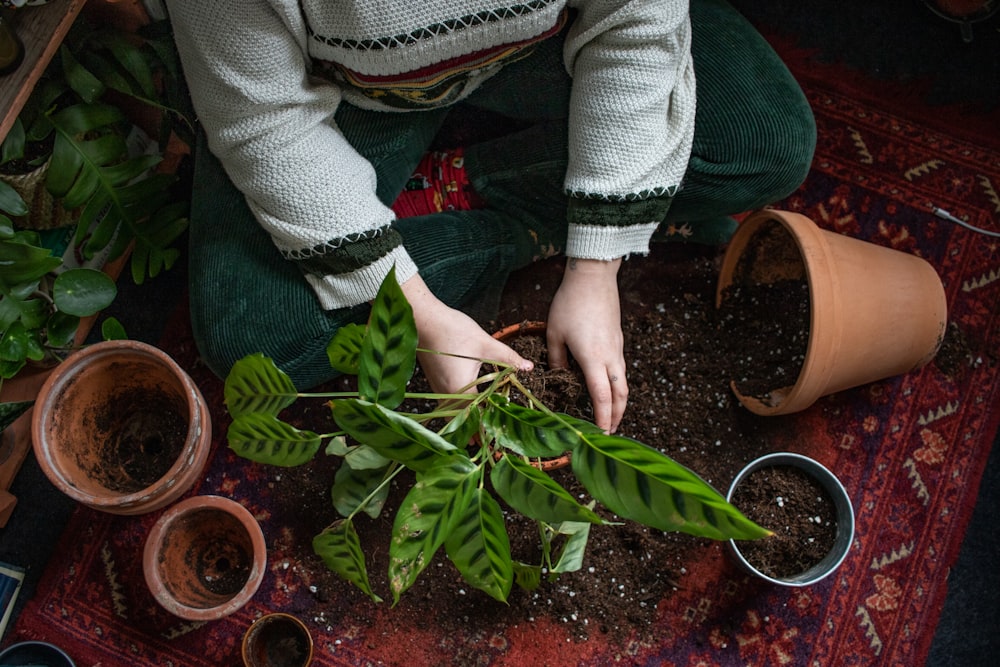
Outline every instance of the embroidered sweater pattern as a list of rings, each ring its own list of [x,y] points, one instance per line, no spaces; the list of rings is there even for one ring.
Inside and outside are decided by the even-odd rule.
[[[364,108],[399,113],[415,108],[451,104],[467,96],[506,63],[523,56],[532,44],[558,31],[569,10],[574,10],[564,49],[564,64],[573,81],[569,114],[569,161],[564,186],[569,195],[567,256],[605,260],[648,251],[649,240],[679,186],[690,156],[695,114],[695,79],[690,53],[691,34],[687,0],[525,0],[519,3],[487,0],[170,0],[167,4],[192,99],[212,149],[281,253],[299,264],[325,309],[352,306],[371,299],[393,264],[402,283],[418,271],[391,225],[395,214],[377,199],[374,168],[347,143],[332,119],[341,100]]]

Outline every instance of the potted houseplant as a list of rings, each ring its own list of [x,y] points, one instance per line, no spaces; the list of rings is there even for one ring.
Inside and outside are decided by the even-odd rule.
[[[146,539],[143,554],[143,571],[148,587],[159,604],[174,615],[191,621],[207,621],[220,619],[242,608],[257,591],[266,571],[266,546],[260,526],[248,510],[233,500],[218,496],[192,496],[167,509],[154,525]]]
[[[313,548],[329,568],[377,601],[381,599],[370,585],[365,556],[355,525],[361,515],[377,516],[381,512],[393,480],[412,479],[412,485],[396,511],[389,548],[389,580],[394,603],[412,585],[442,546],[467,583],[499,600],[506,600],[515,582],[528,589],[538,585],[544,571],[553,576],[580,568],[591,527],[611,523],[599,515],[596,503],[623,520],[636,521],[659,530],[684,532],[715,539],[756,539],[770,533],[750,521],[701,478],[657,450],[629,438],[606,434],[589,422],[556,412],[539,403],[518,379],[514,367],[486,360],[487,371],[466,394],[407,394],[407,385],[416,366],[417,338],[412,312],[391,271],[372,305],[368,326],[344,326],[327,347],[332,367],[357,377],[358,390],[307,395],[327,399],[339,431],[323,434],[300,429],[280,419],[278,414],[301,397],[288,377],[262,354],[250,355],[236,364],[225,381],[225,401],[233,420],[228,431],[229,446],[238,454],[254,461],[283,466],[305,465],[321,450],[343,458],[331,493],[340,518],[314,538]],[[513,560],[501,502],[540,525],[542,563],[523,563]],[[584,504],[531,462],[571,452],[570,472],[595,500]],[[409,397],[440,401],[437,408],[415,413],[400,408]],[[522,395],[524,405],[510,399]]]
[[[118,293],[113,280],[101,271],[78,267],[55,273],[64,262],[41,244],[37,231],[16,229],[11,217],[26,212],[25,204],[18,194],[7,184],[0,182],[0,381],[14,377],[29,362],[59,361],[72,347],[81,318],[93,315],[109,305]]]
[[[61,254],[65,265],[99,267],[131,251],[130,266],[133,279],[138,283],[172,266],[180,252],[172,245],[186,228],[186,199],[170,189],[177,177],[156,169],[172,136],[189,141],[192,133],[179,83],[179,69],[163,26],[151,26],[132,36],[108,26],[95,28],[79,18],[0,146],[0,179],[15,189],[27,204],[27,211],[10,212],[16,228],[41,230],[68,226],[71,233],[59,234],[53,244],[69,247]],[[145,125],[158,125],[156,141],[147,140],[138,120],[152,112],[154,119]]]
[[[112,514],[133,515],[151,512],[174,502],[200,479],[211,448],[211,418],[203,395],[187,373],[162,350],[139,341],[113,340],[98,342],[71,354],[48,375],[36,398],[31,424],[32,444],[40,468],[58,489],[81,504]]]
[[[776,379],[772,385],[748,389],[748,381],[739,377],[731,383],[738,400],[750,411],[764,416],[801,412],[822,396],[914,370],[932,360],[944,338],[947,323],[947,298],[936,270],[924,258],[819,228],[809,217],[786,211],[760,210],[743,221],[729,243],[718,277],[716,304],[722,310],[740,304],[740,299],[757,294],[757,290],[776,292],[781,309],[770,310],[762,302],[749,310],[763,316],[770,332],[791,329],[793,336],[798,336],[794,346],[776,333],[772,333],[771,347],[786,345],[798,351],[767,366],[756,356],[749,363],[749,370],[761,376],[750,380],[767,385],[777,368],[788,379]],[[799,298],[805,310],[797,314],[804,318],[803,331],[779,321],[793,310],[786,307]],[[750,341],[751,327],[740,330],[736,321],[731,339],[741,344]],[[780,289],[800,287],[796,297],[783,297]]]
[[[727,495],[728,500],[740,503],[748,515],[772,529],[774,534],[757,542],[749,543],[732,540],[728,541],[729,552],[744,570],[769,583],[793,587],[807,586],[818,582],[834,572],[848,555],[853,542],[855,524],[853,508],[848,494],[836,476],[816,460],[796,453],[778,452],[763,456],[749,463],[734,479]]]

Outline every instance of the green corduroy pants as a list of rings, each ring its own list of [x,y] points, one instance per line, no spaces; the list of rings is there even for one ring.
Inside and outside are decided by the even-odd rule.
[[[397,220],[396,225],[427,286],[446,303],[485,318],[498,299],[509,273],[565,245],[567,200],[562,190],[566,161],[566,116],[571,82],[561,62],[561,37],[542,42],[531,56],[507,66],[465,101],[465,114],[475,108],[514,119],[520,130],[465,147],[465,165],[472,185],[487,207],[470,211],[451,211]],[[698,100],[693,152],[681,187],[663,224],[693,226],[771,203],[792,193],[807,175],[815,145],[815,125],[807,100],[783,63],[749,23],[723,0],[692,0],[693,48]],[[324,311],[296,265],[282,258],[203,141],[196,150],[190,232],[189,285],[193,333],[203,361],[223,378],[236,360],[257,351],[271,356],[302,391],[335,377],[325,355],[326,344],[341,325],[367,320],[368,305]],[[377,195],[387,206],[394,202],[418,163],[449,119],[449,109],[402,113],[371,113],[342,103],[336,114],[337,124],[354,147],[372,163],[377,173]]]

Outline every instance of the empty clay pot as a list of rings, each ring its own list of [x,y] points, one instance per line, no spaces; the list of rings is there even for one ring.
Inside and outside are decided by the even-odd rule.
[[[717,290],[717,305],[721,305],[726,288],[735,283],[771,283],[784,279],[805,279],[808,283],[811,312],[807,353],[795,385],[775,388],[766,396],[745,396],[733,385],[737,397],[746,408],[759,415],[788,414],[806,409],[822,396],[915,370],[931,360],[942,343],[947,323],[947,305],[943,286],[935,269],[923,258],[819,228],[812,220],[800,214],[763,209],[746,218],[730,241],[723,260]],[[770,254],[757,242],[766,231],[773,232],[776,225],[790,235],[798,252]]]
[[[312,662],[313,650],[313,640],[307,626],[299,619],[286,613],[272,613],[263,616],[252,623],[245,634],[242,643],[242,656],[245,667],[307,667]]]
[[[41,468],[56,487],[81,504],[114,514],[135,515],[159,509],[181,497],[201,476],[211,447],[211,418],[201,392],[184,370],[163,351],[142,342],[123,340],[98,343],[72,354],[51,373],[38,394],[33,414],[32,433],[34,452]]]
[[[192,496],[167,509],[155,524],[147,538],[143,554],[143,568],[147,585],[159,604],[178,617],[195,621],[217,620],[235,612],[248,602],[258,589],[266,569],[266,545],[260,526],[247,509],[235,501],[220,496]]]

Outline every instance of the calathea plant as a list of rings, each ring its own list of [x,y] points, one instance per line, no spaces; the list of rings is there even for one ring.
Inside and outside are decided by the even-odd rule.
[[[544,570],[553,575],[580,568],[591,525],[608,525],[594,510],[598,502],[623,520],[632,520],[662,531],[679,531],[714,539],[757,539],[770,533],[750,521],[700,477],[652,447],[626,437],[606,434],[589,422],[553,411],[539,402],[519,380],[513,367],[483,359],[487,372],[476,381],[474,393],[447,395],[406,393],[416,365],[417,334],[410,308],[391,271],[374,302],[368,324],[341,328],[326,349],[333,369],[357,376],[357,391],[300,395],[287,375],[262,354],[250,355],[235,364],[225,383],[225,402],[233,419],[228,431],[229,447],[248,460],[282,466],[308,464],[321,450],[342,458],[332,489],[333,505],[342,516],[313,539],[313,548],[329,568],[380,602],[371,585],[356,526],[360,513],[375,517],[382,511],[393,479],[414,481],[396,511],[389,546],[389,584],[395,605],[442,547],[467,582],[498,600],[506,600],[515,582],[528,589],[538,585]],[[503,507],[507,506],[541,525],[542,563],[526,564],[513,560]],[[308,397],[327,399],[338,432],[321,434],[297,428],[278,416],[297,399]],[[596,501],[584,505],[533,462],[571,452],[571,472]],[[420,414],[400,410],[405,400],[413,397],[437,401],[437,408]]]

